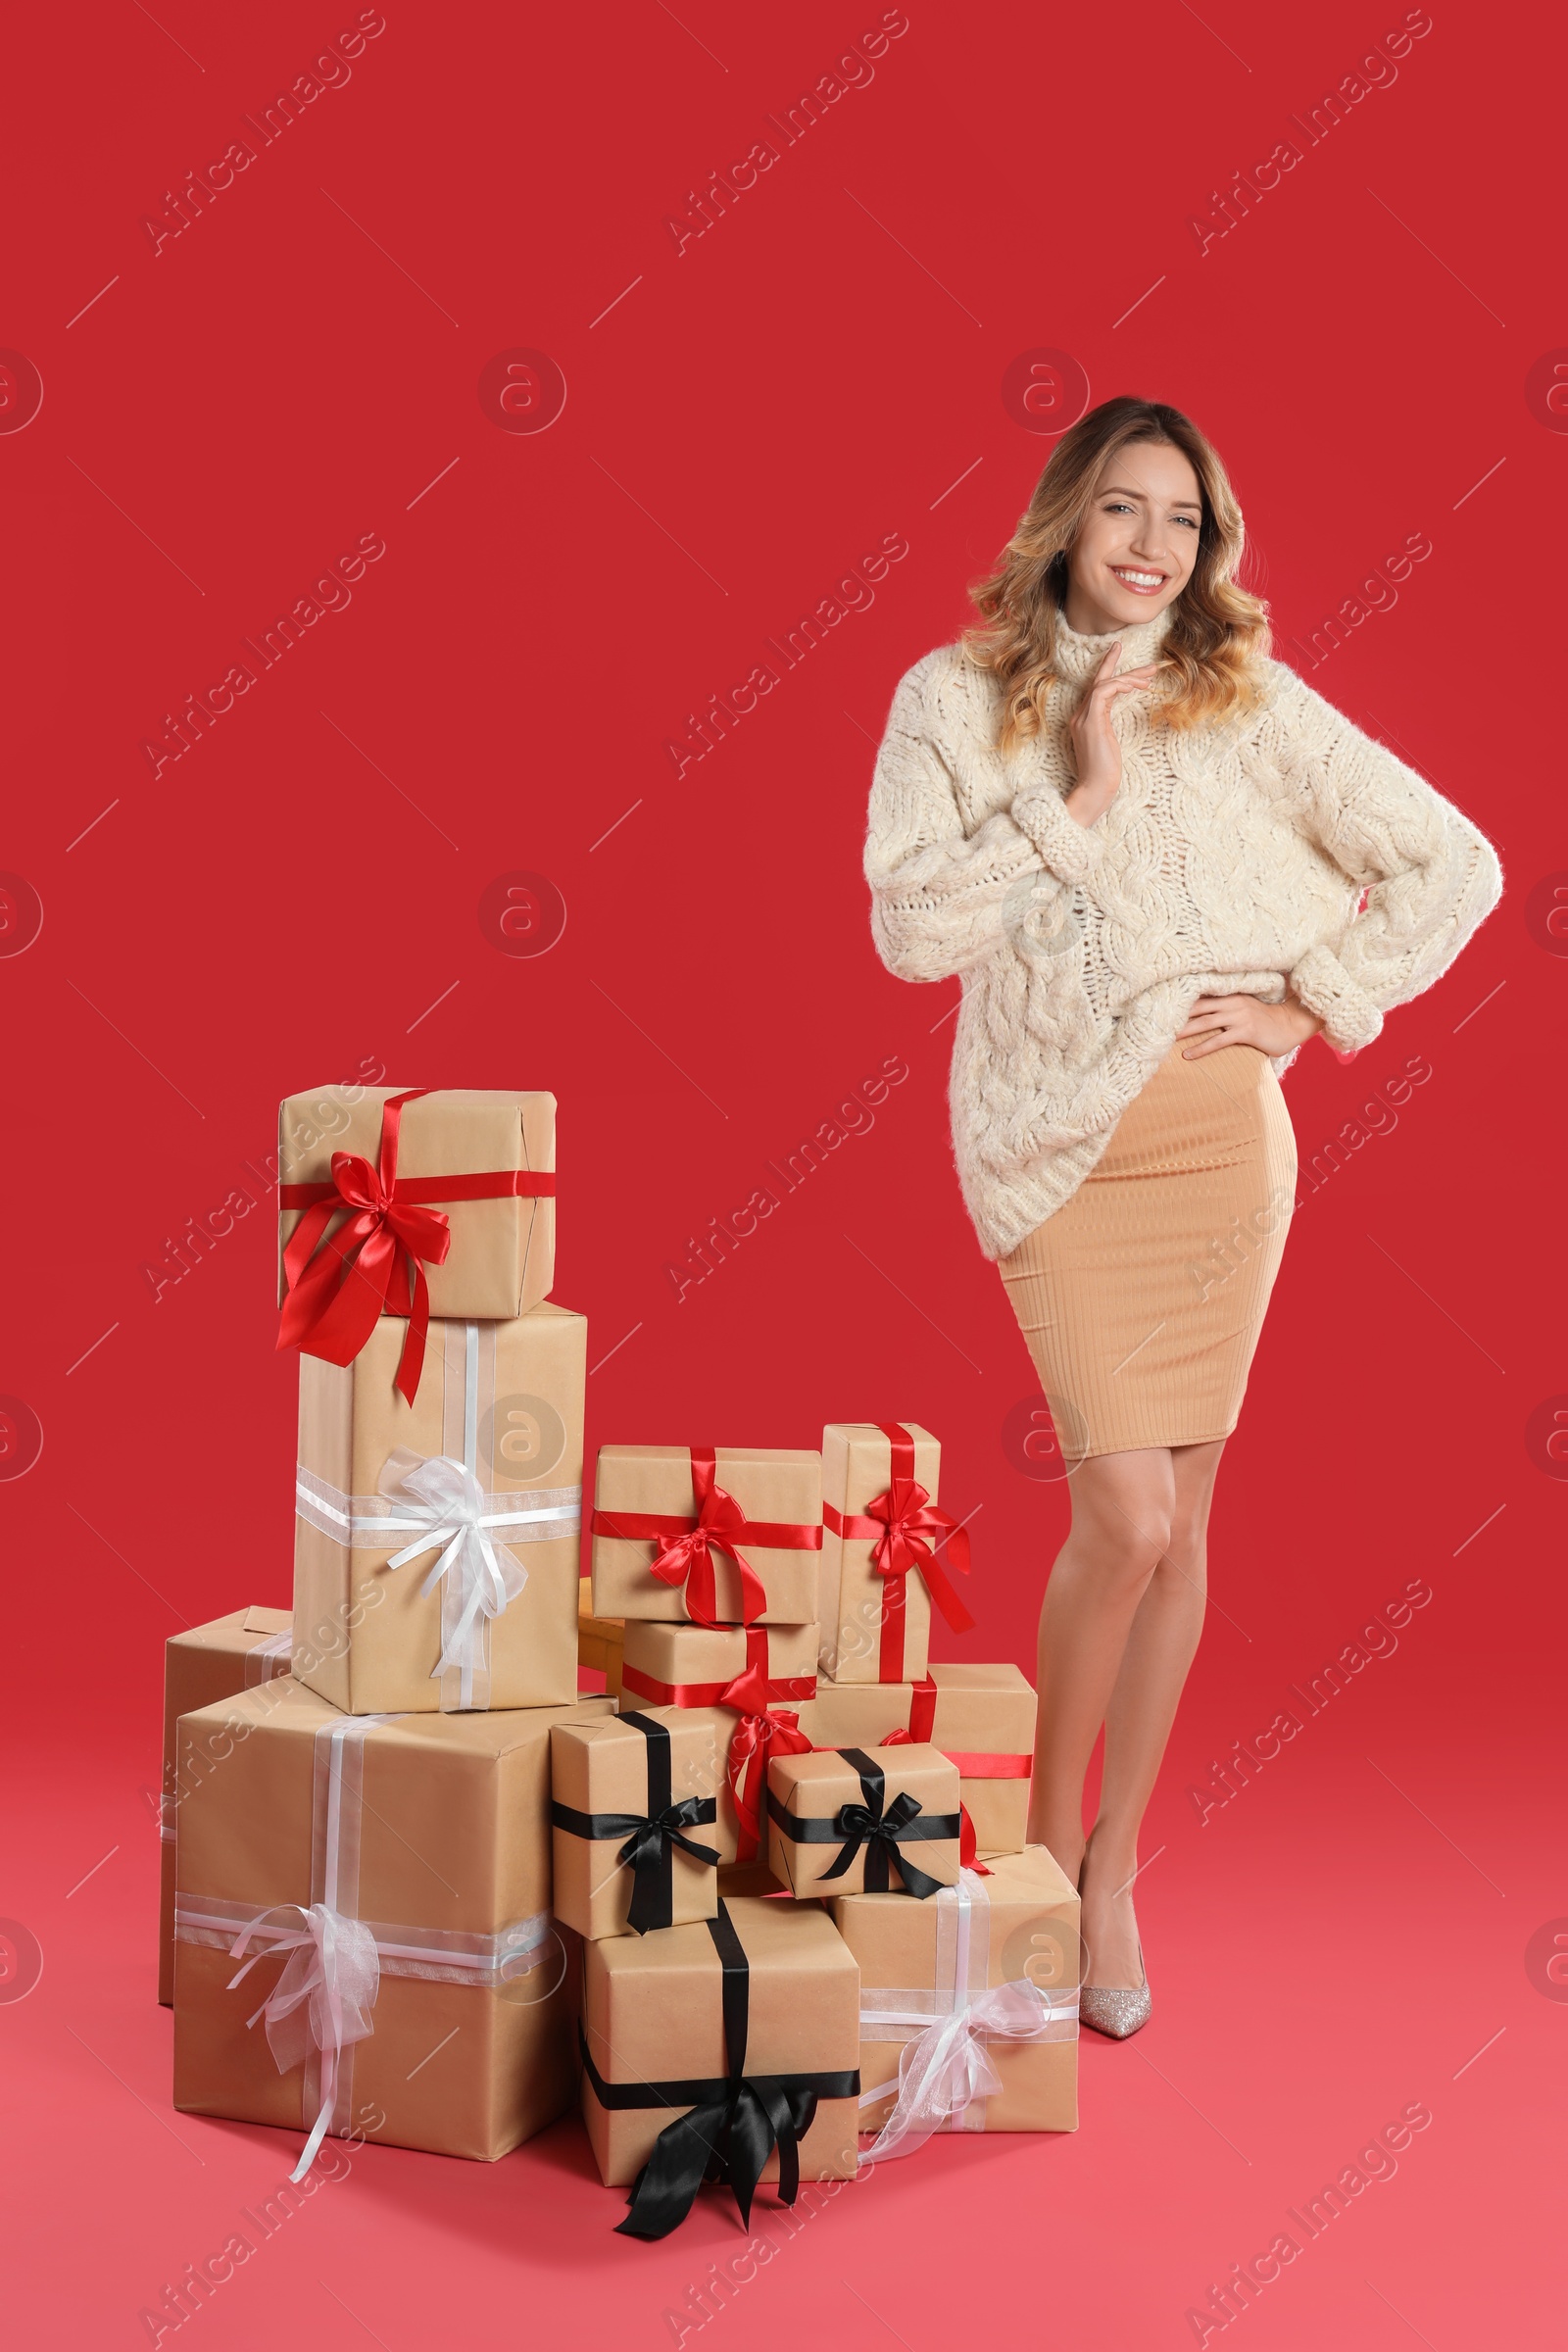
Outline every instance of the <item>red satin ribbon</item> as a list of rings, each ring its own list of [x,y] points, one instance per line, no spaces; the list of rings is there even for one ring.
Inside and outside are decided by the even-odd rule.
[[[666,1684],[633,1667],[622,1666],[622,1688],[650,1704],[691,1708],[736,1703],[726,1695],[736,1684],[722,1682]],[[815,1676],[770,1678],[767,1683],[768,1700],[797,1702],[814,1697],[816,1690]]]
[[[330,1362],[345,1366],[359,1354],[383,1312],[407,1317],[409,1326],[394,1385],[412,1406],[422,1367],[430,1313],[424,1264],[444,1263],[451,1246],[450,1218],[428,1202],[554,1196],[555,1174],[511,1170],[416,1180],[397,1176],[401,1107],[433,1090],[414,1089],[388,1099],[383,1104],[378,1165],[348,1152],[331,1155],[332,1182],[279,1186],[279,1207],[305,1211],[285,1248],[283,1261],[287,1291],[280,1321],[278,1348],[295,1347]],[[346,1218],[328,1238],[327,1227],[345,1209]]]
[[[672,1587],[684,1586],[689,1620],[711,1631],[718,1627],[713,1550],[722,1551],[735,1562],[740,1581],[740,1621],[750,1629],[768,1605],[764,1585],[737,1546],[744,1540],[757,1548],[819,1549],[821,1526],[749,1521],[737,1500],[716,1484],[714,1447],[694,1446],[689,1450],[696,1516],[595,1510],[591,1520],[592,1533],[614,1538],[654,1541],[657,1548],[650,1566],[653,1575]]]
[[[932,1504],[928,1491],[914,1479],[914,1443],[907,1429],[896,1424],[877,1424],[890,1443],[890,1487],[867,1503],[863,1514],[846,1515],[824,1502],[825,1525],[843,1538],[873,1543],[871,1564],[886,1580],[880,1641],[879,1679],[885,1683],[904,1680],[906,1581],[911,1568],[921,1574],[930,1595],[951,1630],[972,1631],[973,1621],[936,1559],[935,1546],[943,1546],[952,1565],[966,1576],[970,1566],[968,1534],[951,1515]]]

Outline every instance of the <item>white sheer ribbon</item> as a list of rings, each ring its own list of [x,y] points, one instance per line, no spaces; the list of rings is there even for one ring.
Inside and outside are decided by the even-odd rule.
[[[404,1503],[420,1532],[387,1561],[390,1570],[399,1570],[438,1546],[438,1556],[419,1589],[423,1597],[443,1584],[442,1651],[431,1678],[439,1680],[455,1669],[460,1677],[460,1706],[472,1708],[477,1678],[488,1670],[488,1624],[523,1592],[528,1573],[507,1544],[497,1541],[491,1530],[505,1522],[506,1514],[486,1511],[487,1496],[472,1469],[446,1456],[420,1457],[400,1446],[389,1456],[381,1474],[381,1493]]]
[[[267,2036],[280,2074],[304,2063],[313,2051],[318,2054],[320,2104],[291,2180],[298,2182],[309,2169],[331,2123],[338,2100],[339,2073],[345,2048],[374,2032],[370,2015],[379,1987],[379,1961],[375,1939],[368,1925],[321,1904],[273,1906],[241,1931],[232,1947],[232,1957],[241,1958],[259,1930],[269,1938],[230,1979],[229,1990],[238,1985],[258,1960],[282,1951],[289,1956],[270,1995],[246,2023],[252,2028],[265,2017]],[[269,1923],[290,1915],[302,1923],[299,1928],[270,1927]]]
[[[264,1637],[246,1653],[245,1682],[247,1687],[255,1687],[289,1671],[292,1651],[292,1626]]]
[[[547,1912],[510,1923],[492,1935],[434,1930],[370,1920],[363,1923],[375,1940],[380,1976],[492,1987],[511,1983],[536,1970],[548,1955],[547,1946],[561,1946]],[[177,1941],[232,1952],[241,1930],[255,1929],[264,1939],[272,1932],[261,1924],[272,1915],[267,1907],[215,1897],[176,1894],[175,1930]]]
[[[301,1465],[297,1472],[297,1511],[307,1522],[344,1546],[379,1549],[402,1544],[387,1565],[395,1571],[434,1549],[438,1555],[421,1588],[422,1595],[441,1589],[442,1652],[430,1678],[440,1682],[443,1712],[489,1706],[489,1624],[524,1590],[528,1572],[512,1547],[578,1533],[581,1525],[581,1487],[493,1492],[479,1478],[478,1438],[483,1414],[495,1401],[495,1341],[491,1326],[448,1321],[445,1325],[443,1455],[424,1457],[401,1446],[388,1456],[374,1496],[347,1495]]]
[[[937,1947],[932,1988],[862,1988],[859,2026],[862,2042],[902,2040],[896,2104],[872,2144],[860,2154],[862,2167],[915,2151],[936,2132],[984,2129],[984,2100],[1003,2089],[1002,2078],[988,2053],[987,2043],[1076,2038],[1078,2010],[1077,1990],[1052,1994],[1026,1978],[990,1987],[990,1904],[985,1880],[964,1869],[957,1885],[930,1899],[936,1908]],[[862,2108],[887,2098],[889,2085],[861,2093]]]

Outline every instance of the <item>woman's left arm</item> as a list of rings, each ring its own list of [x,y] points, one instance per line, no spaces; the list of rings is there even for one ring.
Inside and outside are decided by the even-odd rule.
[[[1419,995],[1445,972],[1501,896],[1502,878],[1497,855],[1482,832],[1419,774],[1367,735],[1286,667],[1276,664],[1275,756],[1298,824],[1307,837],[1367,894],[1364,907],[1335,940],[1310,946],[1290,974],[1290,993],[1321,1019],[1328,1042],[1342,1053],[1363,1048],[1377,1037],[1386,1011]]]

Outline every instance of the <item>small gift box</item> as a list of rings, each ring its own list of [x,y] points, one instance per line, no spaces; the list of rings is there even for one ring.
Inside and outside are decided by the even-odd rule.
[[[289,1671],[292,1632],[291,1613],[285,1610],[252,1605],[171,1638],[166,1642],[163,1772],[161,1807],[161,1906],[159,2002],[167,2006],[172,2003],[175,1875],[176,1765],[176,1729],[179,1716]]]
[[[620,1677],[624,1639],[624,1620],[596,1618],[593,1613],[591,1580],[583,1576],[579,1581],[577,1660],[579,1669],[603,1675],[605,1693],[618,1696],[621,1687]]]
[[[772,1757],[767,1771],[768,1868],[799,1896],[889,1890],[923,1898],[957,1880],[961,1860],[957,1769],[934,1747],[908,1744],[872,1752],[857,1747]]]
[[[720,1624],[801,1625],[815,1618],[817,1555],[822,1544],[820,1457],[814,1450],[605,1445],[598,1453],[593,1520],[593,1586],[595,1613],[626,1620],[688,1621],[710,1627]]]
[[[396,1378],[412,1402],[429,1317],[501,1320],[515,1317],[548,1297],[554,1279],[555,1098],[547,1093],[331,1087],[285,1099],[279,1111],[280,1346],[297,1346],[341,1366],[352,1361],[381,1314],[409,1318]]]
[[[969,1555],[967,1533],[936,1504],[941,1450],[937,1440],[918,1426],[833,1424],[823,1434],[823,1539],[817,1610],[822,1637],[821,1669],[835,1683],[915,1682],[926,1673],[932,1603],[953,1631],[970,1631],[973,1621],[950,1580],[949,1568],[967,1574]]]
[[[960,1800],[972,1826],[975,1853],[981,1859],[1021,1850],[1025,1844],[1035,1725],[1036,1695],[1021,1671],[1013,1664],[935,1663],[920,1683],[898,1685],[818,1684],[815,1696],[798,1706],[800,1728],[816,1747],[881,1746],[885,1741],[930,1743],[941,1749],[958,1768]]]
[[[823,1908],[755,1896],[722,1901],[715,1918],[647,1936],[611,1938],[585,1946],[582,2113],[605,2184],[634,2184],[620,2232],[643,2238],[662,2238],[686,2217],[706,2175],[729,2187],[747,2224],[758,2181],[777,2181],[781,2201],[794,2203],[800,2180],[852,2180],[858,2161],[858,1977],[854,1961]]]
[[[606,1720],[561,1725],[552,1735],[552,1808],[556,1916],[587,1938],[636,1935],[712,1916],[717,1902],[716,1872],[719,1857],[711,1836],[721,1765],[710,1718],[669,1709],[630,1711]]]
[[[862,2126],[879,2132],[866,2159],[876,2161],[909,2152],[936,2131],[1036,2132],[1076,2130],[1079,1946],[1079,1897],[1047,1849],[1040,1845],[998,1860],[987,1877],[963,1870],[957,1885],[919,1906],[872,1893],[835,1899],[832,1914],[860,1970]]]
[[[760,1855],[767,1759],[772,1753],[803,1752],[812,1744],[800,1730],[793,1707],[815,1690],[816,1626],[706,1627],[636,1620],[625,1628],[623,1687],[627,1699],[701,1711],[713,1730],[720,1767],[713,1838],[722,1863],[753,1863]]]
[[[400,1326],[381,1321],[352,1363],[339,1367],[309,1355],[301,1359],[295,1566],[294,1673],[333,1704],[351,1712],[442,1711],[568,1703],[576,1694],[585,1318],[548,1302],[507,1322],[435,1322],[424,1376],[411,1404],[390,1384]]]
[[[429,2152],[493,2160],[563,2114],[575,2097],[576,1939],[552,1927],[550,1908],[549,1739],[553,1725],[609,1714],[609,1700],[464,1716],[347,1717],[289,1676],[182,1716],[178,1730],[173,2104],[184,2112],[304,2130],[309,2136],[293,2177],[301,2179],[323,2135],[355,2132]]]

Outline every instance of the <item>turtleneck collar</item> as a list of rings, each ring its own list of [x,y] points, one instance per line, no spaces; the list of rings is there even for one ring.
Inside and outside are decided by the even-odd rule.
[[[1118,667],[1122,672],[1154,660],[1169,628],[1175,607],[1167,606],[1148,621],[1102,634],[1085,634],[1072,629],[1061,611],[1057,612],[1055,662],[1059,675],[1076,683],[1087,679],[1097,668],[1112,643],[1119,641],[1123,649]]]

